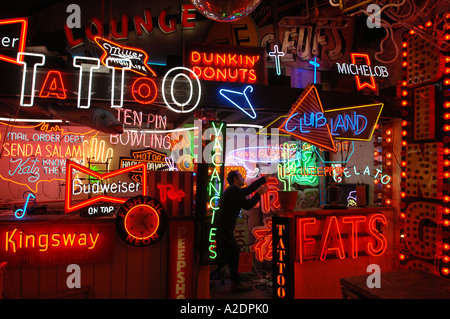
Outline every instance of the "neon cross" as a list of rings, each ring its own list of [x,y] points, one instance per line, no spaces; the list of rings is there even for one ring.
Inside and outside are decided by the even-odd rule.
[[[316,58],[315,56],[314,61],[310,61],[308,62],[314,66],[314,84],[316,84],[316,79],[317,69],[320,65],[321,64],[317,63],[317,56]]]
[[[269,56],[274,56],[275,58],[276,71],[277,75],[279,75],[281,74],[280,61],[280,57],[285,55],[285,53],[281,51],[282,52],[278,51],[278,45],[274,45],[274,50],[273,52],[269,52]]]

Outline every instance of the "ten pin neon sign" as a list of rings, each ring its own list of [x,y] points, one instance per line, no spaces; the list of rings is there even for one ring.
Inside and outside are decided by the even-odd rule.
[[[147,167],[146,163],[141,163],[107,173],[101,174],[74,162],[67,160],[66,169],[66,181],[65,204],[65,212],[69,213],[88,206],[98,202],[110,202],[123,204],[128,199],[117,197],[101,195],[85,200],[73,205],[71,203],[73,192],[73,187],[72,168],[100,180],[103,180],[127,173],[142,169],[143,176],[147,176]],[[142,195],[146,196],[148,191],[147,188],[147,178],[142,178]],[[111,191],[113,187],[120,187],[116,184],[118,186],[111,185]]]

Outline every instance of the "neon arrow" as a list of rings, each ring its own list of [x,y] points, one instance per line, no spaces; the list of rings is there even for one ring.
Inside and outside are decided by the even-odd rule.
[[[242,92],[225,89],[222,89],[218,92],[225,98],[238,108],[248,116],[253,119],[257,118],[256,117],[256,113],[251,103],[248,98],[247,93],[247,91],[253,92],[253,87],[249,85],[249,86],[245,87],[244,91]],[[242,97],[243,96],[244,97],[246,101],[252,112],[252,114],[251,114],[237,103],[235,102],[237,99]]]

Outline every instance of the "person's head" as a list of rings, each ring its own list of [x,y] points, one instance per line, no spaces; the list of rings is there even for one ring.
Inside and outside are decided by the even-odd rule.
[[[242,187],[244,184],[244,179],[239,171],[235,170],[233,170],[229,172],[227,176],[227,181],[230,186],[232,185],[236,185],[240,187]]]

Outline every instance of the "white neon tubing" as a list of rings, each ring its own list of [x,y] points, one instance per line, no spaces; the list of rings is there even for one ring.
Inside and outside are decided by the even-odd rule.
[[[193,87],[192,82],[187,75],[183,73],[178,73],[173,79],[171,85],[171,97],[173,102],[178,106],[182,108],[186,105],[189,104],[192,98],[193,94]],[[190,93],[189,98],[184,104],[180,103],[175,99],[174,92],[174,83],[175,83],[177,78],[179,77],[181,76],[185,77],[188,81],[190,86]]]
[[[126,59],[112,58],[110,57],[106,59],[106,66],[110,69],[112,69],[111,93],[111,107],[114,108],[122,108],[123,106],[124,81],[125,75],[124,76],[125,70],[131,69],[131,61],[130,59]],[[115,69],[117,69],[113,66],[109,66],[111,61],[121,61],[126,62],[127,67],[121,67],[121,78],[120,99],[120,104],[115,106],[114,102],[115,96],[114,98],[115,84]]]
[[[195,127],[191,127],[189,128],[183,128],[168,130],[152,130],[138,129],[140,130],[134,129],[126,129],[125,127],[124,131],[132,132],[136,132],[153,133],[173,133],[178,132],[189,131],[194,130],[199,128]]]
[[[48,123],[63,123],[64,121],[57,119],[24,119],[10,118],[6,118],[0,117],[0,121],[15,122],[19,122],[38,123],[44,122]]]
[[[246,91],[249,90],[251,91],[249,92],[253,92],[253,87],[249,85],[245,88],[243,92],[235,91],[234,90],[222,89],[219,92],[220,94],[243,112],[252,119],[255,119],[257,116],[255,111],[250,101],[247,96]],[[230,93],[244,96],[245,99],[251,110],[253,114],[251,114],[244,109],[244,108],[240,106],[226,95],[224,92],[226,93]]]
[[[45,64],[45,55],[41,54],[32,53],[24,52],[18,52],[16,60],[17,60],[17,62],[23,65],[23,70],[22,83],[20,101],[20,105],[25,107],[29,107],[33,106],[34,102],[35,92],[35,84],[37,67]],[[26,75],[27,63],[24,61],[22,61],[22,56],[30,56],[41,57],[42,62],[35,63],[33,66],[33,74],[31,92],[31,101],[29,104],[25,104],[24,101],[24,95],[25,87]]]
[[[100,67],[100,59],[96,58],[82,57],[77,57],[79,56],[75,57],[74,56],[73,65],[73,66],[79,68],[80,70],[79,79],[78,92],[77,107],[80,108],[90,108],[91,94],[92,81],[92,77],[93,69],[99,69]],[[82,85],[82,81],[83,69],[89,69],[89,79],[88,90],[87,105],[81,105]],[[91,61],[96,63],[96,65],[92,64],[87,67],[82,66],[83,61],[86,62]],[[78,60],[80,60],[80,65],[77,64]]]
[[[184,67],[176,67],[171,69],[170,69],[165,75],[163,79],[162,86],[162,95],[165,103],[168,108],[177,113],[188,113],[193,111],[198,105],[200,101],[201,95],[201,85],[200,81],[197,76],[191,69]],[[187,110],[184,110],[184,105],[183,105],[181,110],[174,109],[168,102],[166,98],[165,85],[165,83],[169,74],[176,70],[184,70],[189,72],[193,75],[196,80],[199,89],[197,101],[196,102],[192,108]],[[191,90],[190,95],[193,95],[192,91],[193,86],[190,78],[188,77],[187,77],[190,83]],[[171,90],[172,100],[175,101],[174,97],[173,96],[173,82],[171,85]],[[174,83],[175,78],[172,80]]]

